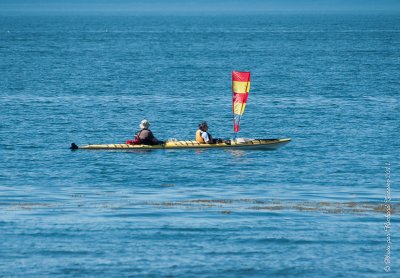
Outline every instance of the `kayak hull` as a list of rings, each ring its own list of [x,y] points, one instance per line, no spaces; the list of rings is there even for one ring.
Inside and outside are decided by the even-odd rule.
[[[195,141],[167,141],[166,143],[158,145],[141,145],[119,144],[97,144],[78,146],[73,143],[71,149],[101,150],[141,150],[164,149],[230,149],[263,150],[274,150],[289,143],[291,140],[289,137],[284,139],[259,139],[249,140],[245,142],[233,141],[229,143],[207,144],[202,144]]]

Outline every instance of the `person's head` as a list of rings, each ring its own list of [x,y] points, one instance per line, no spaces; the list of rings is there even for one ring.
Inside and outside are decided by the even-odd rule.
[[[143,119],[140,124],[139,127],[142,129],[148,129],[150,125],[149,121],[145,119]]]
[[[206,121],[203,121],[199,123],[199,129],[203,131],[207,131],[208,129],[208,125]]]

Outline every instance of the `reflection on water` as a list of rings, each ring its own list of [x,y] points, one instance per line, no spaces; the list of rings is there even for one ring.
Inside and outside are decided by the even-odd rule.
[[[232,154],[233,156],[238,157],[242,157],[246,155],[246,151],[233,149],[227,149],[226,151]]]

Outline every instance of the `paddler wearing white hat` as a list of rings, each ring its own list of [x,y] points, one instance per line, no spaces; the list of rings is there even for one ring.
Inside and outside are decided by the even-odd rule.
[[[127,140],[126,143],[128,144],[132,144],[153,145],[162,144],[163,142],[158,140],[153,134],[151,130],[149,129],[150,125],[150,123],[147,119],[143,119],[139,125],[139,126],[141,130],[136,133],[134,137],[134,140]]]

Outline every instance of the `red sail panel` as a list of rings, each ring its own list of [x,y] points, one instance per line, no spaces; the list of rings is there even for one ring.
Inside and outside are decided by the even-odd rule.
[[[249,82],[250,80],[250,72],[245,72],[233,71],[232,74],[232,81]]]

